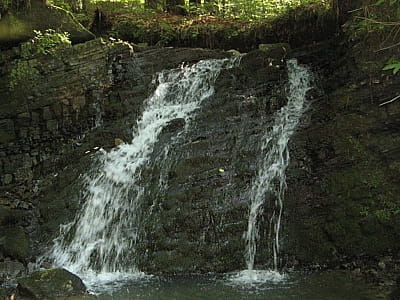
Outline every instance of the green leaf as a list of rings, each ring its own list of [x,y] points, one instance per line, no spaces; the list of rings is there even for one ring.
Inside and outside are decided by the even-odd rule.
[[[393,70],[393,74],[395,75],[396,74],[400,71],[400,60],[394,59],[393,58],[388,61],[387,65],[386,65],[381,69],[385,71],[388,70]]]
[[[389,70],[395,68],[395,65],[391,64],[389,64],[385,66],[382,70],[387,71],[385,70]]]
[[[386,0],[379,0],[374,4],[377,6],[379,6],[386,2]]]

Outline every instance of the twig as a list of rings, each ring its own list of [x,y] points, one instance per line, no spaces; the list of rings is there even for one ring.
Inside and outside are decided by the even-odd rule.
[[[363,10],[363,7],[356,9],[347,11],[347,13],[352,13],[358,11]]]
[[[380,21],[364,17],[361,17],[357,16],[354,18],[366,20],[371,22],[373,23],[385,25],[392,26],[396,26],[400,25],[400,22],[388,22]]]
[[[378,105],[381,106],[382,106],[393,102],[399,99],[400,99],[400,95],[397,96],[390,100],[382,103]]]
[[[378,52],[392,48],[400,45],[400,41],[399,43],[397,43],[393,45],[382,48],[374,51],[375,53]]]

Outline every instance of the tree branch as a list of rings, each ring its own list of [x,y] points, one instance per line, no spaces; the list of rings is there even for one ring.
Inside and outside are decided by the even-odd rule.
[[[399,99],[400,99],[400,95],[397,96],[390,100],[382,103],[380,104],[379,105],[379,106],[383,106],[387,104],[391,103]]]
[[[390,46],[385,47],[374,51],[374,52],[378,52],[392,48],[400,45],[400,42],[397,43]]]

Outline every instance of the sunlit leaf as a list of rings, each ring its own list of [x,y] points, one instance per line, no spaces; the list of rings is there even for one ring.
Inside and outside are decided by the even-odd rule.
[[[381,5],[387,1],[385,0],[379,0],[374,4],[377,6]]]
[[[384,66],[382,70],[386,71],[387,70],[393,70],[393,74],[397,74],[400,70],[400,60],[392,59],[391,58],[385,66]]]

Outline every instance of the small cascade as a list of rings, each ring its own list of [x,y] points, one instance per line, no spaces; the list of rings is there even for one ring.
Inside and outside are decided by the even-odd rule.
[[[153,150],[164,127],[173,120],[180,118],[185,119],[187,128],[194,113],[204,100],[211,96],[214,92],[214,83],[222,69],[232,67],[237,60],[222,59],[201,61],[196,64],[182,67],[178,69],[161,72],[156,80],[157,87],[152,96],[145,100],[143,113],[134,130],[132,141],[128,144],[123,144],[108,152],[102,151],[93,170],[84,176],[83,207],[72,223],[62,226],[60,236],[54,241],[54,245],[47,256],[55,266],[61,266],[81,275],[85,278],[85,274],[96,274],[97,278],[102,274],[112,273],[131,274],[137,273],[137,245],[139,241],[142,213],[140,208],[145,189],[142,178],[142,174],[149,162]]]
[[[244,236],[246,246],[245,249],[245,258],[247,267],[246,271],[241,272],[240,276],[232,279],[240,281],[240,278],[246,281],[276,281],[282,279],[282,275],[278,271],[278,265],[280,246],[280,232],[284,193],[286,188],[286,182],[285,171],[289,163],[289,156],[288,143],[296,128],[305,109],[306,97],[306,93],[311,87],[311,77],[309,71],[305,68],[297,64],[297,60],[293,59],[287,62],[289,84],[288,103],[275,113],[272,128],[265,133],[261,147],[261,151],[258,172],[251,188],[250,197],[251,201],[249,211],[248,226]],[[270,227],[268,244],[270,245],[272,256],[270,264],[273,270],[267,271],[254,270],[255,257],[259,238],[258,218],[262,214],[265,201],[268,201],[272,211],[269,212],[270,217],[269,222]]]

